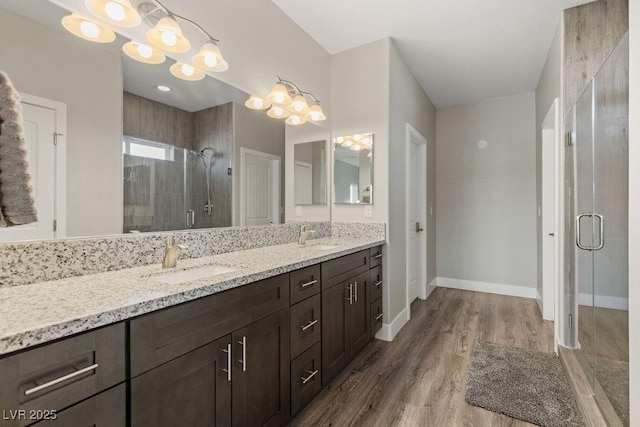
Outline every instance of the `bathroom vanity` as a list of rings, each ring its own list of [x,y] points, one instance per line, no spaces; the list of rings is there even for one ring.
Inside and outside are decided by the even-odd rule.
[[[48,283],[57,287],[57,295],[78,291],[79,282],[107,283],[111,276],[113,293],[129,292],[107,311],[72,320],[61,311],[52,317],[42,316],[42,328],[17,329],[12,337],[3,332],[0,365],[0,403],[4,412],[0,426],[52,425],[79,426],[273,425],[285,425],[367,345],[381,325],[381,268],[383,240],[332,239],[301,247],[296,244],[279,245],[191,260],[176,273],[164,273],[150,266],[19,287],[26,297]],[[216,264],[229,266],[216,276],[179,283],[161,283],[169,275],[198,270]],[[157,297],[141,298],[141,289],[158,289]],[[55,307],[54,297],[47,303]],[[91,292],[78,297],[91,297]]]

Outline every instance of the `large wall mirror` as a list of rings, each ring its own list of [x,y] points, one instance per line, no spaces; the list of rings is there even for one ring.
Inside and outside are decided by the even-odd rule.
[[[334,139],[333,158],[334,204],[373,204],[372,196],[373,192],[373,133],[339,136]]]
[[[180,80],[170,73],[169,68],[176,61],[168,54],[164,64],[150,65],[135,61],[123,53],[123,45],[130,40],[118,34],[113,42],[105,44],[93,43],[72,35],[62,27],[61,20],[69,11],[85,7],[85,1],[58,0],[48,1],[0,0],[0,67],[10,78],[21,96],[26,126],[40,131],[29,133],[41,138],[28,141],[32,175],[40,221],[36,227],[12,227],[0,230],[0,243],[70,237],[278,223],[284,221],[285,173],[285,123],[244,107],[248,94],[209,75],[198,81]],[[196,31],[190,51],[181,55],[194,56],[206,40]],[[255,194],[265,194],[270,188],[268,205]],[[58,143],[55,153],[51,148],[55,132]],[[279,167],[265,175],[262,169]],[[269,179],[250,179],[262,175]],[[55,167],[39,167],[55,163]]]

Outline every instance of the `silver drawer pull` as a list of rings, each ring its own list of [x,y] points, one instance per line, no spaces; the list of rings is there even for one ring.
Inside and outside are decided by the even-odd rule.
[[[348,288],[349,292],[349,297],[345,299],[350,302],[349,303],[351,306],[353,303],[353,284],[349,284]]]
[[[300,284],[300,287],[304,289],[305,288],[313,285],[319,282],[316,280],[312,280],[312,281],[302,284]]]
[[[301,377],[302,384],[306,384],[309,381],[317,374],[318,374],[319,370],[314,370],[316,371],[308,371],[309,375],[308,377]]]
[[[380,286],[380,284],[381,286],[383,282],[381,281],[379,281],[377,282],[373,285],[379,288]]]
[[[25,391],[25,396],[27,396],[50,387],[83,374],[97,369],[99,364],[94,364],[84,368],[63,376],[48,382]]]
[[[230,383],[232,374],[232,354],[231,343],[227,344],[227,348],[222,350],[223,352],[227,353],[227,369],[222,369],[223,372],[227,373],[227,379]]]
[[[381,319],[383,316],[383,314],[381,313],[377,315],[376,314],[375,319],[376,321]]]
[[[318,323],[318,320],[312,320],[314,321],[309,321],[309,323],[307,325],[303,326],[301,326],[302,331],[305,331],[313,326]]]
[[[242,345],[243,348],[242,353],[242,358],[237,361],[242,364],[242,368],[243,372],[246,372],[247,368],[246,357],[246,336],[243,336],[242,341],[238,341],[238,343]]]
[[[355,289],[354,296],[355,302],[358,302],[358,284],[356,280],[355,285]]]
[[[382,257],[384,255],[380,254],[379,254],[375,256],[374,255],[373,259],[378,259]]]

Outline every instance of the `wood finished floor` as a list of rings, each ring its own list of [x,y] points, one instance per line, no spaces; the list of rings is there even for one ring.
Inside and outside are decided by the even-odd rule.
[[[291,426],[472,426],[530,426],[530,424],[469,405],[464,400],[467,374],[475,343],[480,340],[548,352],[553,351],[553,324],[542,319],[535,300],[439,288],[425,301],[416,300],[411,307],[412,318],[391,343],[375,340],[364,349],[355,360],[292,421]]]

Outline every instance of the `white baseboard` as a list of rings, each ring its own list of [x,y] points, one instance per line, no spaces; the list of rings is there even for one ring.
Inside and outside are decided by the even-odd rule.
[[[593,304],[597,307],[601,308],[605,308],[621,310],[628,311],[629,306],[629,302],[628,298],[616,297],[600,295],[595,295],[595,298],[589,294],[580,293],[578,299],[579,305],[590,306]]]
[[[536,288],[536,301],[541,314],[545,313],[544,312],[543,307],[542,297]]]
[[[424,299],[426,300],[437,287],[437,278],[435,278],[427,285],[426,290],[426,295]]]
[[[465,280],[439,277],[437,279],[437,286],[441,287],[464,290],[511,296],[535,299],[536,297],[536,288],[501,284]]]
[[[401,329],[409,320],[409,311],[407,307],[403,311],[398,314],[394,320],[390,323],[383,323],[382,327],[376,334],[375,338],[385,341],[389,342],[393,340],[397,334]]]

